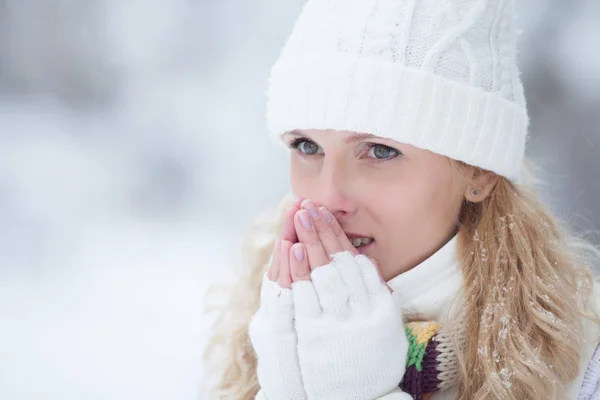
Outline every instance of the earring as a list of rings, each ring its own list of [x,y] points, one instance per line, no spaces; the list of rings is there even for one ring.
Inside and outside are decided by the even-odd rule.
[[[476,197],[478,196],[480,192],[479,188],[473,188],[471,191],[471,195],[472,197]]]

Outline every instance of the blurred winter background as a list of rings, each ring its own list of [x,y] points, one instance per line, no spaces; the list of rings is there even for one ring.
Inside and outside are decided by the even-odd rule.
[[[235,261],[241,233],[258,211],[275,204],[287,189],[286,155],[267,139],[264,126],[265,86],[270,68],[304,0],[144,0],[90,0],[84,1],[0,0],[0,398],[5,400],[38,399],[162,399],[199,399],[202,368],[200,356],[210,320],[202,315],[203,292],[210,283],[231,278],[230,265]],[[600,131],[600,1],[529,0],[521,5],[522,37],[520,56],[532,118],[532,138],[529,154],[546,171],[543,192],[559,214],[580,232],[600,227]]]

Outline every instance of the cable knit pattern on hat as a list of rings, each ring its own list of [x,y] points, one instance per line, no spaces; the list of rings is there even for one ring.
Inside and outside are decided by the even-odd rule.
[[[470,164],[494,171],[510,179],[520,179],[528,126],[526,105],[515,54],[517,35],[513,0],[308,0],[271,72],[268,90],[267,123],[270,133],[276,137],[295,129],[325,129],[366,132],[433,151]]]

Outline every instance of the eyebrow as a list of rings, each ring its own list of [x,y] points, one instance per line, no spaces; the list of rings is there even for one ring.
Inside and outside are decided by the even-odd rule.
[[[359,134],[354,134],[344,138],[344,140],[347,144],[348,143],[356,141],[367,138],[372,138],[376,137],[375,135],[367,133],[357,133]]]
[[[367,138],[376,138],[377,136],[367,133],[358,133],[350,135],[344,138],[344,142],[346,143],[350,143],[356,141]],[[301,132],[297,130],[294,130],[289,132],[289,134],[297,136],[307,136]]]

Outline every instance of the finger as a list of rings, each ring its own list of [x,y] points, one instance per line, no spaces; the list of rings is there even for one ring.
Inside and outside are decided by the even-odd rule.
[[[289,255],[292,244],[289,240],[282,240],[281,244],[280,255],[281,253],[280,260],[278,283],[281,288],[287,289],[291,288],[292,278],[291,280],[290,270]]]
[[[335,266],[340,275],[342,280],[349,291],[349,303],[351,303],[351,307],[359,308],[363,308],[367,306],[369,302],[367,289],[359,269],[359,264],[353,255],[348,250],[334,254],[331,265]]]
[[[293,205],[297,208],[299,208],[301,207],[301,203],[305,199],[299,196],[294,195],[294,201]]]
[[[304,200],[301,207],[309,212],[314,222],[315,229],[318,235],[325,253],[329,256],[344,250],[337,237],[333,232],[330,223],[333,219],[333,215],[329,212],[322,212],[326,208],[322,207],[319,210],[311,200]]]
[[[276,282],[279,276],[280,256],[281,240],[277,238],[275,244],[272,257],[271,256],[271,261],[267,276],[272,282]]]
[[[348,304],[349,296],[349,292],[348,288],[344,283],[338,270],[334,265],[330,264],[316,269],[311,273],[311,280],[317,293],[320,305],[324,313],[338,317],[344,316],[349,310]]]
[[[310,280],[310,269],[306,252],[304,244],[300,243],[297,243],[292,246],[289,257],[290,261],[290,267],[292,279],[293,282],[296,282],[304,280]]]
[[[293,243],[297,243],[298,240],[294,224],[294,217],[299,208],[296,206],[289,206],[284,212],[283,222],[281,228],[280,235],[280,239],[287,240]]]
[[[305,318],[315,318],[321,315],[322,311],[316,291],[313,284],[310,280],[303,280],[292,283],[292,290],[296,323],[302,323]]]
[[[360,254],[361,255],[355,256],[355,258],[359,266],[359,270],[363,278],[367,292],[371,295],[375,295],[379,294],[383,292],[391,292],[391,289],[383,279],[380,274],[376,265],[369,258],[364,255]]]
[[[322,246],[318,235],[315,229],[312,219],[307,210],[299,210],[296,214],[294,221],[295,222],[295,226],[299,241],[305,245],[308,260],[310,269],[312,271],[321,266],[328,264],[330,260]]]
[[[387,282],[384,278],[381,273],[381,270],[377,262],[370,258],[366,256],[362,256],[364,257],[374,266],[377,272],[379,279],[380,282],[387,288],[390,293],[393,293],[393,289],[389,286]]]
[[[351,242],[344,232],[336,218],[331,214],[332,213],[325,208],[325,213],[329,213],[331,215],[332,221],[330,225],[333,232],[336,236],[339,242],[344,250],[348,251],[354,255],[358,255],[359,253],[355,246]]]
[[[272,284],[275,286],[271,291],[268,300],[269,302],[267,314],[271,325],[276,332],[280,333],[291,332],[293,329],[293,296],[290,289],[280,287],[276,284]]]
[[[261,306],[268,314],[268,309],[270,302],[270,296],[276,285],[276,283],[271,280],[267,277],[263,277],[261,289]]]

